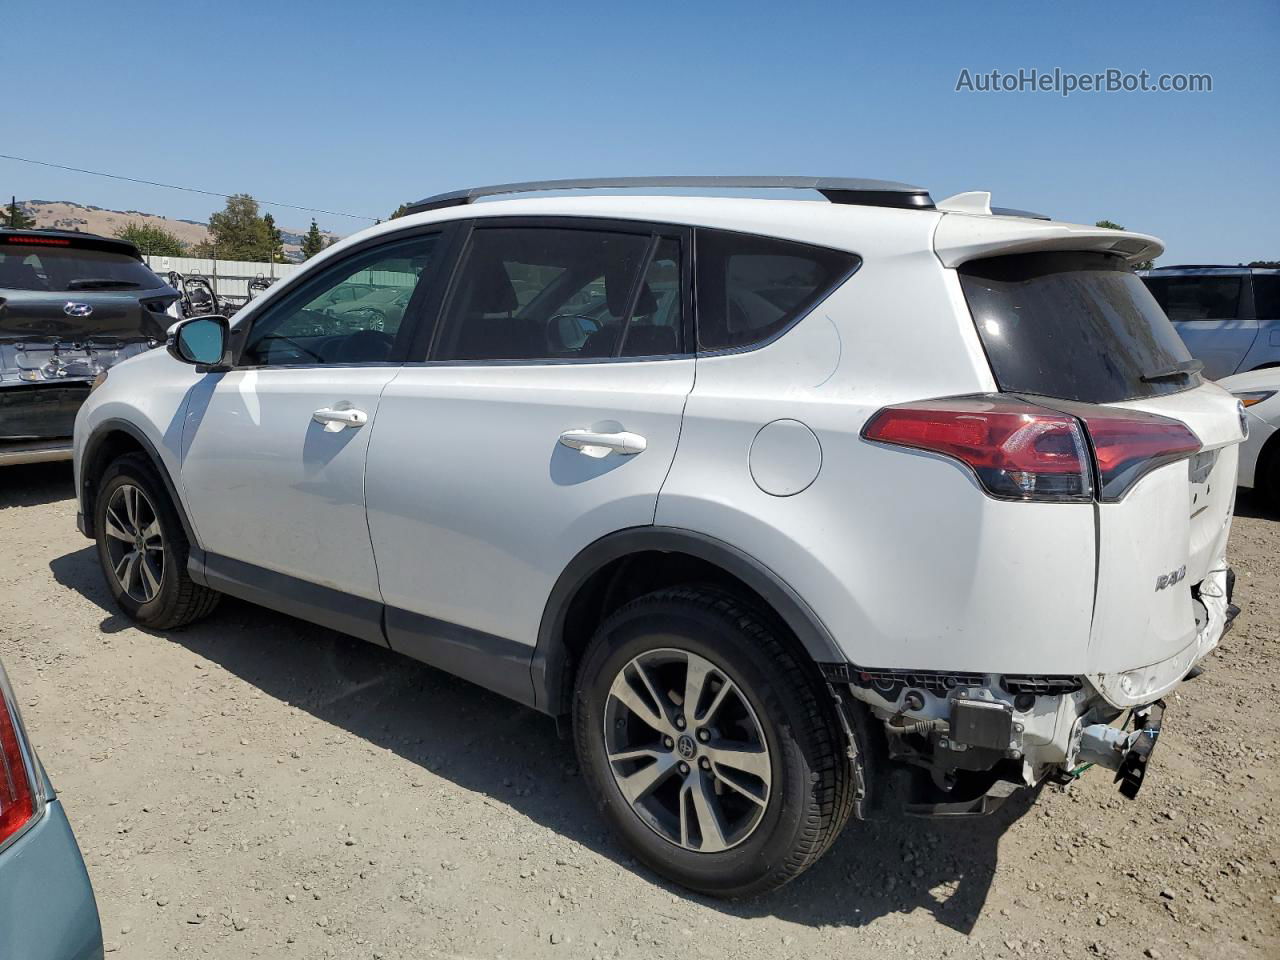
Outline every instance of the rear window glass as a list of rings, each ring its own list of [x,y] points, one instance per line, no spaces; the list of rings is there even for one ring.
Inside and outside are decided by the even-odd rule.
[[[1238,317],[1243,277],[1238,276],[1182,275],[1178,276],[1147,276],[1144,281],[1156,300],[1171,320],[1177,322]]]
[[[64,292],[77,290],[140,289],[155,289],[165,285],[145,264],[125,254],[89,249],[41,247],[24,247],[15,243],[0,247],[0,289],[46,292]]]
[[[696,242],[699,345],[703,350],[750,346],[773,336],[810,309],[859,264],[859,258],[854,254],[782,240],[716,230],[698,229]]]
[[[973,261],[959,267],[962,287],[1000,390],[1096,403],[1104,403],[1179,392],[1200,383],[1198,375],[1158,376],[1191,359],[1185,345],[1140,279],[1118,258],[1104,254],[1052,253],[1006,256]]]

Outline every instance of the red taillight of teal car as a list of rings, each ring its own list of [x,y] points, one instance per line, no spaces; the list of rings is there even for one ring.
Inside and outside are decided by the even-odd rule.
[[[31,755],[7,678],[0,669],[0,848],[35,821],[39,815],[43,800]]]

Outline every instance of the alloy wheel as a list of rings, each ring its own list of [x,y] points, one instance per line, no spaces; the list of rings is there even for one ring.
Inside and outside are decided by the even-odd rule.
[[[610,688],[604,711],[604,742],[609,766],[619,791],[642,821],[664,839],[684,849],[704,853],[722,852],[744,841],[756,829],[767,807],[772,783],[771,759],[761,723],[743,692],[725,671],[700,655],[671,647],[644,652],[630,661],[619,671]]]
[[[106,549],[113,575],[121,589],[132,599],[140,603],[150,602],[160,591],[164,575],[164,539],[155,507],[140,487],[125,482],[115,489],[106,507],[104,528]]]

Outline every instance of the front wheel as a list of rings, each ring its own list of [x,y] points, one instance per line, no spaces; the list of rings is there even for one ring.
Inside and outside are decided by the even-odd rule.
[[[789,647],[768,615],[715,588],[674,588],[647,595],[620,609],[600,627],[580,666],[575,691],[574,729],[580,764],[606,818],[636,856],[658,872],[691,889],[718,896],[741,897],[762,893],[788,882],[817,860],[846,823],[854,802],[853,774],[832,702],[821,685]]]
[[[115,460],[102,475],[95,503],[94,520],[98,556],[110,590],[123,611],[144,626],[155,629],[168,629],[183,626],[212,612],[221,595],[190,580],[186,567],[190,548],[181,521],[159,475],[146,457],[130,453]]]

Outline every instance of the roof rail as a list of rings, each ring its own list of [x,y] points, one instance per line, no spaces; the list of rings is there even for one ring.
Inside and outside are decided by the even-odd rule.
[[[1188,269],[1212,269],[1239,270],[1258,269],[1239,264],[1235,265],[1225,264],[1172,264],[1158,266],[1151,268],[1157,270]]]
[[[817,191],[832,203],[865,205],[912,209],[934,209],[934,203],[926,189],[897,182],[865,179],[782,176],[665,176],[551,180],[522,182],[477,187],[435,195],[409,205],[407,214],[469,204],[480,198],[515,193],[580,189],[694,188],[707,189],[809,189]]]

